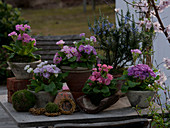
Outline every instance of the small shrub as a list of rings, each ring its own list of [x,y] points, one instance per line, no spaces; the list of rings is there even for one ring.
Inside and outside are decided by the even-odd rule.
[[[29,91],[25,90],[21,90],[16,92],[12,95],[12,101],[13,107],[16,111],[20,112],[24,112],[29,111],[29,109],[33,107],[35,105],[36,101],[36,96],[32,93]]]
[[[57,113],[59,110],[59,106],[57,104],[53,103],[49,102],[51,103],[49,103],[45,106],[46,112],[51,113]]]

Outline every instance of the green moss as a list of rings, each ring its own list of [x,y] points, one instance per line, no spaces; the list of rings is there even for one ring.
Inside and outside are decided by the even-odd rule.
[[[49,103],[45,106],[46,112],[51,113],[55,113],[59,111],[59,106],[57,104],[53,103],[49,102],[51,103]]]
[[[12,101],[13,107],[16,111],[23,112],[29,111],[29,109],[33,107],[35,105],[36,101],[36,96],[32,93],[29,91],[25,90],[21,90],[16,92],[12,95]]]

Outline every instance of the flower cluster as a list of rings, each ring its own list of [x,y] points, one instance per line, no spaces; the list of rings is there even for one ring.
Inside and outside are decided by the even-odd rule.
[[[95,49],[92,45],[93,45],[93,42],[96,42],[96,38],[93,36],[90,37],[90,40],[89,38],[85,38],[85,34],[83,33],[79,35],[83,38],[82,39],[80,42],[73,42],[74,46],[75,47],[64,45],[66,46],[62,46],[66,43],[62,40],[58,41],[59,42],[55,43],[61,47],[61,50],[55,54],[54,58],[53,59],[53,63],[55,64],[64,65],[68,65],[72,67],[73,68],[80,66],[81,67],[85,67],[92,68],[92,66],[95,62],[97,55],[97,53]]]
[[[140,80],[144,80],[151,76],[155,78],[156,76],[156,75],[153,71],[148,65],[144,64],[139,64],[135,66],[133,66],[128,68],[128,76],[133,76],[135,78],[139,78]]]
[[[91,94],[96,93],[94,94],[101,93],[104,97],[109,96],[114,93],[116,89],[115,87],[115,83],[113,81],[113,74],[112,76],[109,72],[113,67],[108,65],[108,67],[106,64],[100,65],[102,64],[97,64],[98,68],[93,68],[93,70],[92,74],[87,81],[83,89],[83,92],[86,94]]]
[[[96,83],[100,84],[109,85],[110,84],[112,79],[113,79],[113,76],[112,75],[108,73],[110,69],[114,68],[111,66],[107,66],[105,63],[104,65],[98,64],[98,70],[100,71],[97,71],[97,68],[93,68],[93,72],[94,71],[90,77],[89,78],[92,82],[93,80],[93,83],[90,83],[88,84],[91,86],[94,82],[96,84]]]
[[[56,77],[59,75],[57,74],[62,72],[61,71],[58,67],[55,66],[57,65],[52,64],[48,64],[48,61],[43,61],[45,62],[42,62],[38,65],[37,66],[35,69],[31,68],[30,65],[27,65],[24,69],[25,71],[26,69],[28,73],[34,73],[34,75],[41,77],[43,77],[40,79],[50,79],[54,76],[53,75]]]
[[[9,45],[11,46],[3,45],[3,47],[9,50],[11,55],[9,58],[12,60],[10,61],[21,62],[19,61],[27,62],[31,62],[37,60],[41,59],[40,58],[40,55],[35,55],[34,52],[39,50],[39,49],[35,47],[36,43],[36,39],[35,38],[31,38],[31,36],[26,33],[29,31],[30,31],[30,26],[26,24],[25,25],[21,24],[22,25],[16,25],[16,31],[14,31],[8,34],[8,36],[10,36],[13,40],[15,42]],[[21,58],[17,60],[16,58]],[[27,57],[27,59],[24,58]]]
[[[35,78],[31,79],[31,85],[30,85],[27,87],[31,90],[34,90],[36,92],[43,90],[47,92],[50,92],[52,94],[56,94],[58,89],[59,90],[62,89],[63,83],[63,78],[68,74],[65,74],[61,73],[61,70],[53,64],[48,64],[48,61],[44,61],[37,65],[38,66],[34,69],[28,65],[25,66],[24,70],[27,70],[28,73],[34,73],[34,77]]]
[[[28,25],[26,23],[25,25],[21,24],[22,25],[16,25],[16,30],[20,32],[19,36],[18,34],[17,36],[17,32],[14,31],[8,34],[8,36],[10,36],[14,39],[21,40],[23,42],[28,43],[33,41],[34,43],[34,45],[36,45],[36,41],[35,38],[31,38],[27,33],[24,33],[32,28]]]

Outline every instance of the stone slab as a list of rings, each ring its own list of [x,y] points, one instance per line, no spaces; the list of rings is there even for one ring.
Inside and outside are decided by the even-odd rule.
[[[63,115],[56,117],[47,117],[42,115],[40,116],[34,116],[27,112],[17,112],[13,109],[12,104],[8,103],[7,100],[7,95],[1,95],[0,98],[0,104],[3,108],[12,118],[19,127],[27,127],[46,126],[53,126],[55,125],[57,127],[68,127],[73,124],[77,127],[87,127],[85,126],[90,127],[96,126],[96,127],[100,125],[106,126],[113,125],[120,125],[128,123],[128,122],[131,123],[144,121],[145,123],[147,120],[147,110],[149,109],[142,109],[142,112],[143,116],[139,118],[139,116],[135,109],[133,109],[128,101],[127,97],[120,98],[120,99],[117,103],[113,105],[109,108],[104,111],[97,114],[87,114],[80,112],[76,112],[71,115]]]

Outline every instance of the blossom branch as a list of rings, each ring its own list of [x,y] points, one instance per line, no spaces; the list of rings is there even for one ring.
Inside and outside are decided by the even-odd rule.
[[[155,4],[154,0],[151,0],[152,5],[156,14],[157,19],[160,25],[160,27],[161,27],[163,32],[168,39],[168,40],[170,44],[170,38],[168,38],[169,33],[168,35],[167,31],[165,31],[165,28],[159,15],[158,10]]]

